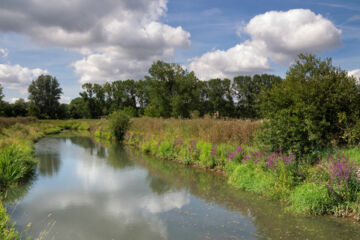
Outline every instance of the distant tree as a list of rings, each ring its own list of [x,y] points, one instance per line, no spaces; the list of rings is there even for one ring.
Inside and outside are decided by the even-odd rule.
[[[234,117],[236,113],[235,114],[235,110],[234,103],[231,88],[231,81],[228,79],[212,79],[203,84],[203,98],[204,103],[206,106],[206,112],[219,117]]]
[[[140,80],[136,82],[136,102],[139,109],[139,115],[143,115],[145,111],[145,108],[149,103],[150,102],[149,97],[148,82],[143,80]]]
[[[4,95],[3,92],[3,88],[0,83],[0,116],[4,116],[5,112],[4,114],[5,108],[5,104],[3,100]]]
[[[101,85],[97,84],[86,83],[81,86],[85,90],[79,94],[82,98],[85,104],[86,114],[84,114],[88,116],[91,118],[97,118],[103,115],[104,109],[106,109],[105,102],[105,93],[104,89]]]
[[[77,97],[79,98],[73,98],[68,107],[69,117],[72,118],[76,119],[85,118],[90,118],[90,113],[84,101],[81,97]]]
[[[28,114],[28,104],[23,98],[19,98],[21,99],[16,100],[14,104],[12,106],[13,115],[16,116],[27,116]]]
[[[254,75],[253,77],[247,76],[239,76],[235,77],[232,86],[234,97],[236,99],[237,115],[238,117],[247,118],[258,118],[260,117],[257,111],[257,105],[259,104],[259,100],[258,95],[262,89],[270,89],[274,83],[278,83],[282,80],[279,76],[264,74],[260,75]]]
[[[28,89],[30,102],[29,104],[30,114],[43,119],[55,119],[58,117],[58,113],[60,105],[59,101],[62,91],[56,78],[52,76],[48,75],[41,75],[35,80],[33,80]]]
[[[146,79],[149,85],[149,96],[151,108],[156,108],[158,111],[161,117],[182,117],[186,118],[190,117],[190,113],[197,104],[200,92],[198,88],[198,80],[193,72],[187,72],[179,64],[171,64],[160,61],[158,61],[153,64],[149,70],[150,76],[147,76]]]

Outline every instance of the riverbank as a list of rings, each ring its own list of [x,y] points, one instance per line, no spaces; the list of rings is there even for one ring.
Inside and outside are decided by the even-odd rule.
[[[229,183],[240,189],[260,194],[268,198],[283,201],[288,205],[287,210],[298,214],[319,215],[333,215],[343,217],[351,217],[358,221],[360,217],[360,188],[358,172],[360,160],[359,150],[355,148],[347,149],[339,149],[335,148],[324,150],[321,156],[315,164],[306,163],[306,161],[298,161],[293,153],[283,153],[281,149],[277,152],[270,152],[254,144],[253,139],[255,131],[243,138],[239,137],[232,141],[233,137],[228,137],[226,141],[216,141],[216,133],[203,131],[199,134],[196,128],[191,129],[188,125],[193,125],[195,120],[157,120],[159,123],[152,123],[150,118],[143,120],[138,120],[126,136],[126,143],[134,146],[143,152],[153,155],[159,158],[177,161],[184,164],[222,172],[227,176]],[[238,121],[237,129],[249,126],[249,122]],[[222,121],[221,125],[226,123],[231,130],[232,122]],[[222,120],[207,120],[215,125]],[[223,139],[225,131],[217,131],[222,136],[217,139]],[[189,129],[182,134],[183,129]]]

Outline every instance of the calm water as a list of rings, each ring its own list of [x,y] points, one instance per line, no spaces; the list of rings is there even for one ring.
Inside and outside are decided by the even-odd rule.
[[[8,210],[20,231],[26,230],[33,236],[46,235],[45,239],[67,239],[71,240],[82,239],[122,239],[126,240],[135,239],[296,239],[360,239],[360,224],[345,220],[326,217],[302,217],[285,214],[281,205],[277,202],[265,200],[256,195],[236,190],[227,184],[224,178],[218,175],[137,154],[129,150],[123,150],[119,145],[106,148],[85,137],[69,137],[65,138],[44,138],[36,144],[36,152],[40,162],[38,173],[32,182],[8,193],[6,201]]]

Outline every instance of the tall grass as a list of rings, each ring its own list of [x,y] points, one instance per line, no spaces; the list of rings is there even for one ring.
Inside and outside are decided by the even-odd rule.
[[[220,143],[240,143],[245,145],[250,143],[253,140],[254,134],[261,124],[261,121],[246,120],[234,119],[220,120],[208,118],[198,119],[163,119],[142,117],[144,118],[133,118],[132,121],[131,131],[158,136],[170,135],[176,138],[184,138],[201,140],[217,144]]]
[[[4,117],[0,117],[0,133],[2,129],[5,128],[9,127],[17,123],[24,123],[35,122],[38,120],[34,117],[9,117],[11,118]]]

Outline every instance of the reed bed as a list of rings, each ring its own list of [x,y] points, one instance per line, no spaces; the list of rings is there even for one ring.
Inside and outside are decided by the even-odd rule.
[[[144,118],[133,118],[132,120],[131,131],[140,132],[151,135],[162,136],[170,135],[175,138],[180,138],[195,139],[209,142],[217,144],[222,143],[235,143],[247,145],[253,140],[254,135],[263,121],[232,119],[222,119],[224,120],[210,118],[194,119],[165,119],[142,117]]]

